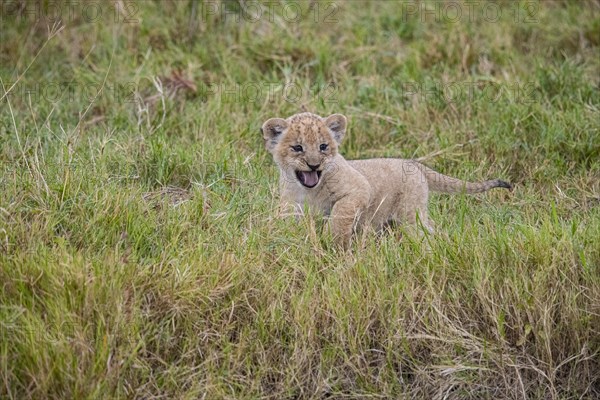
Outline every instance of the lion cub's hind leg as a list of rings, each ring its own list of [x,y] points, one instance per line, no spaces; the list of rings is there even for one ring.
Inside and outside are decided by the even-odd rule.
[[[434,233],[434,230],[429,220],[427,202],[427,191],[421,191],[421,193],[414,193],[414,195],[401,204],[397,206],[394,220],[401,224],[406,229],[410,232],[421,235],[426,231],[430,234]]]

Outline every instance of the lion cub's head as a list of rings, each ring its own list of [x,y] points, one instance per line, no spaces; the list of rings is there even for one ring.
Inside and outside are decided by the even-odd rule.
[[[273,156],[275,161],[284,172],[288,179],[296,181],[304,187],[309,188],[315,187],[319,184],[323,172],[329,170],[333,167],[332,162],[346,130],[346,117],[340,114],[334,114],[326,118],[310,113],[300,113],[286,119],[278,118],[271,118],[261,126],[266,148]]]

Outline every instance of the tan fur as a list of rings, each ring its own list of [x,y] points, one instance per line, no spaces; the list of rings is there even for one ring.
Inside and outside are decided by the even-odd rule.
[[[478,193],[497,187],[511,188],[510,184],[497,180],[475,183],[467,182],[440,174],[413,160],[387,159],[346,160],[338,152],[338,147],[344,136],[346,128],[346,118],[338,113],[325,118],[311,113],[300,113],[285,119],[271,118],[262,125],[262,132],[267,150],[271,153],[280,170],[280,191],[282,207],[291,206],[300,211],[305,203],[309,208],[330,216],[331,229],[335,239],[344,246],[348,244],[354,231],[369,226],[378,231],[393,223],[399,222],[415,227],[420,222],[426,230],[433,231],[428,218],[427,205],[429,191],[452,193]],[[317,184],[311,188],[304,186],[301,179],[310,184],[316,179],[314,170],[320,175]],[[326,150],[321,149],[320,145],[326,145]]]

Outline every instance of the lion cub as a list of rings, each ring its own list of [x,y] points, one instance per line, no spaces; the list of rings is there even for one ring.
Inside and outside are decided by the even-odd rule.
[[[261,126],[266,148],[272,155],[280,170],[280,192],[282,205],[301,209],[304,204],[330,217],[330,225],[335,241],[344,246],[348,245],[354,231],[369,226],[379,231],[391,224],[398,222],[416,226],[419,222],[426,229],[432,232],[428,217],[427,204],[429,191],[449,193],[480,193],[496,187],[512,189],[510,184],[501,180],[493,180],[477,183],[467,182],[440,174],[414,160],[386,159],[347,160],[338,153],[338,148],[345,134],[347,122],[345,116],[337,113],[325,118],[306,112],[291,116],[287,119],[271,118]]]

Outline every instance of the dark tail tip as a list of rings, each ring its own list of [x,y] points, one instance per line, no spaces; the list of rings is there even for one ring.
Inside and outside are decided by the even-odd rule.
[[[498,187],[505,188],[512,192],[514,188],[510,183],[501,180],[497,180],[496,183],[495,187]]]

